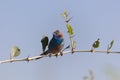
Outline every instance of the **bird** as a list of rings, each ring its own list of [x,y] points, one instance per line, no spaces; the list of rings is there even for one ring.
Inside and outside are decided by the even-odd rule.
[[[61,53],[61,57],[63,55],[61,51],[64,46],[65,42],[64,44],[64,38],[62,32],[59,31],[61,30],[56,30],[53,32],[53,36],[48,45],[48,50],[47,50],[40,55],[48,55],[48,53],[50,58],[52,54],[55,54],[57,58],[59,51]]]

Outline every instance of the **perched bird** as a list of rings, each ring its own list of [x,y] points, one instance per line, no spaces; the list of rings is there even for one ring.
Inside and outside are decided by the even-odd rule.
[[[12,58],[16,57],[20,55],[20,48],[17,46],[13,46],[11,49],[10,59],[14,59]]]
[[[48,50],[41,54],[42,55],[48,55],[48,53],[50,57],[51,55],[54,54],[57,56],[59,52],[60,52],[64,45],[64,40],[63,35],[59,30],[55,30],[57,31],[53,32],[53,36],[48,45]],[[62,53],[61,54],[62,56]]]

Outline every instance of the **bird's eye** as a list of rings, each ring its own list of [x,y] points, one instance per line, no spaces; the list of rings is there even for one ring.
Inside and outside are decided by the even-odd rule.
[[[56,30],[55,33],[59,33],[59,30]]]

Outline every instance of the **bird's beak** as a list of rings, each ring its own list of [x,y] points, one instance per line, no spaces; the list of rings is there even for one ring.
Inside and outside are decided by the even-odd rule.
[[[54,33],[53,31],[53,35],[56,35],[55,31]]]

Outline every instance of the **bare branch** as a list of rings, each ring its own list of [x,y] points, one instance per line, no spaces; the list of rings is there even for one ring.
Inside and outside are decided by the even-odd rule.
[[[27,61],[27,62],[41,59],[47,57],[49,57],[49,55],[38,55],[40,56],[26,57],[28,58],[15,59],[11,59],[0,61],[0,64],[5,63],[14,62]],[[88,53],[86,52],[91,52],[92,54],[91,50],[73,50],[74,54],[76,52],[80,53],[84,52]],[[94,53],[107,53],[108,51],[106,50],[94,50]],[[68,54],[73,52],[70,50],[68,51],[61,52],[64,54]],[[110,51],[108,52],[111,53],[115,53],[120,54],[120,52],[118,51]],[[60,52],[59,54],[58,52],[58,56],[61,56]],[[52,54],[52,56],[57,56],[54,54]]]

